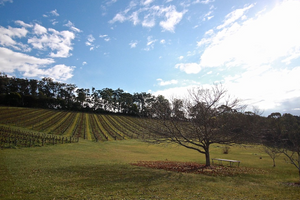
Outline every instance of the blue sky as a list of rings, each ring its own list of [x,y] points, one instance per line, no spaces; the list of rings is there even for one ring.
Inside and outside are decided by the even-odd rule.
[[[300,115],[300,1],[296,0],[179,0],[105,0],[101,1],[65,0],[61,1],[19,0],[0,0],[0,71],[19,78],[38,79],[50,77],[57,81],[76,84],[80,88],[91,88],[102,89],[107,87],[114,89],[120,88],[129,93],[140,92],[149,92],[155,95],[161,94],[167,97],[179,97],[185,94],[189,87],[208,87],[215,83],[222,83],[232,96],[242,99],[245,104],[262,110],[266,116],[272,112],[290,113]]]

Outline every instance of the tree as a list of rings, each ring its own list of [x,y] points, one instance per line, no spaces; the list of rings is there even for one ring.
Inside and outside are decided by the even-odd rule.
[[[280,156],[281,152],[278,148],[270,146],[263,146],[262,149],[263,147],[263,152],[264,152],[269,155],[270,159],[271,158],[273,162],[273,167],[277,166],[276,165],[275,159]]]
[[[155,100],[153,95],[149,93],[143,92],[139,93],[134,93],[133,98],[134,103],[137,107],[139,111],[140,116],[145,117],[149,115],[149,107],[154,101]]]
[[[105,88],[101,90],[100,93],[103,103],[104,109],[106,111],[114,111],[113,106],[113,94],[114,90],[110,88]]]
[[[290,114],[284,114],[281,119],[282,119],[283,130],[281,139],[282,143],[282,153],[285,155],[289,162],[297,168],[299,175],[299,182],[300,180],[300,117],[294,116]]]
[[[277,166],[276,165],[275,160],[282,152],[281,148],[282,146],[280,137],[282,128],[281,127],[280,121],[281,115],[280,113],[271,113],[265,121],[264,119],[264,128],[263,130],[264,134],[262,142],[263,146],[263,148],[262,146],[263,152],[267,153],[272,160],[273,162],[273,167]]]
[[[263,144],[268,147],[275,149],[276,152],[284,154],[286,158],[286,160],[297,168],[299,175],[299,182],[300,180],[300,117],[291,115],[292,114],[286,114],[282,115],[279,113],[273,113],[268,116],[268,120],[266,133],[264,133],[264,137]]]
[[[220,85],[214,85],[211,89],[195,88],[189,91],[189,98],[185,100],[175,99],[170,103],[162,97],[157,98],[156,102],[153,103],[151,116],[156,118],[146,122],[151,132],[150,142],[170,142],[178,144],[186,148],[194,150],[205,155],[206,161],[206,166],[210,166],[210,145],[214,143],[227,144],[234,142],[241,141],[246,131],[244,131],[247,123],[243,121],[245,118],[243,114],[238,112],[239,100],[228,96],[226,90]]]

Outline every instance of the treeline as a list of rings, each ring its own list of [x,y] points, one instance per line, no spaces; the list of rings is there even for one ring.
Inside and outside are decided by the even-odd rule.
[[[63,83],[54,81],[50,78],[44,78],[41,80],[29,79],[31,80],[12,77],[8,77],[6,74],[0,73],[0,104],[7,106],[17,106],[35,108],[46,108],[73,111],[79,111],[99,113],[121,113],[131,115],[149,116],[149,106],[151,103],[156,101],[156,97],[149,93],[144,92],[131,94],[126,92],[120,88],[116,89],[106,88],[100,90],[93,87],[90,89],[79,88],[74,84]]]

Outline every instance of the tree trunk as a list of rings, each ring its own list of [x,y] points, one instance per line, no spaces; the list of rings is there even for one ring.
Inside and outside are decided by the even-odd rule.
[[[276,165],[275,162],[275,158],[273,158],[273,167],[277,166]]]
[[[211,165],[210,160],[209,146],[208,145],[205,149],[205,154],[206,162],[206,166],[210,166]]]

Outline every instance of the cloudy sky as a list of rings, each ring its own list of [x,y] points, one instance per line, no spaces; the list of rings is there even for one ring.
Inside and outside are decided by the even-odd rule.
[[[167,97],[183,95],[189,87],[201,86],[206,87],[215,83],[222,83],[232,95],[241,99],[250,106],[264,111],[263,116],[275,112],[300,114],[300,0],[133,0],[111,0],[95,1],[73,0],[55,1],[25,0],[0,0],[0,71],[19,78],[38,79],[50,77],[57,81],[76,84],[79,88],[91,88],[102,89],[107,87],[114,89],[120,88],[129,93],[140,92],[149,92],[156,95],[162,94]]]

